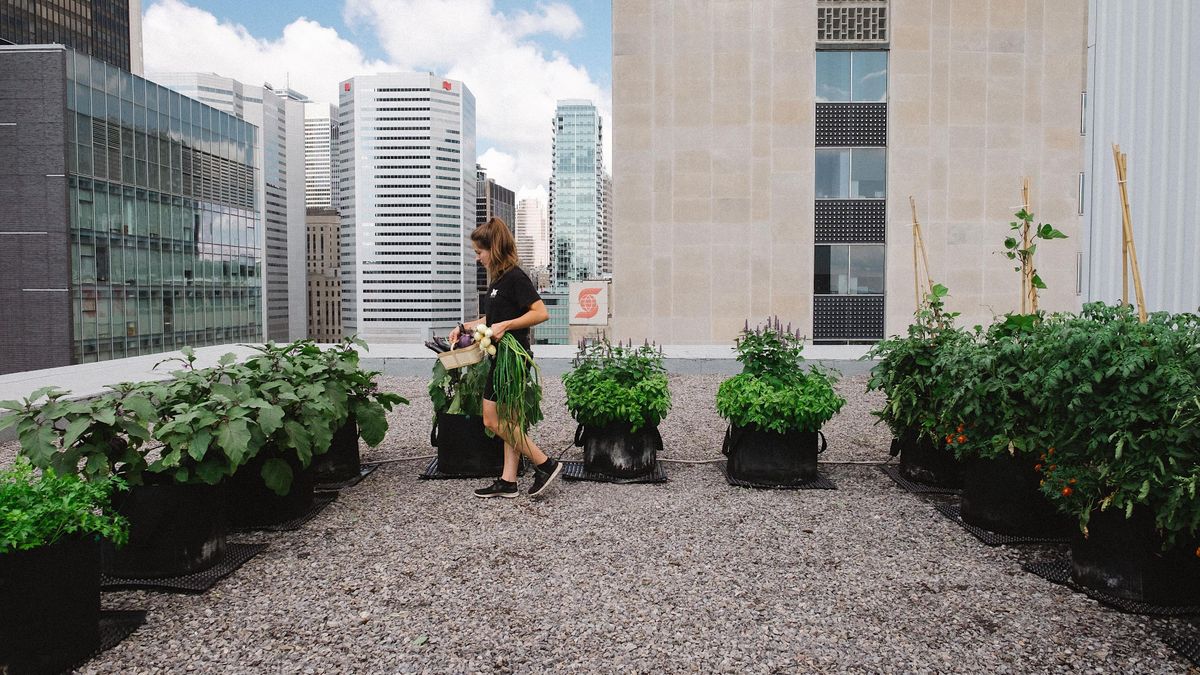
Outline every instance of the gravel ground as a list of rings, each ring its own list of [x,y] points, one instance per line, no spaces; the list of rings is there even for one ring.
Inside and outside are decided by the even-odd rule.
[[[148,623],[123,643],[85,665],[86,673],[235,672],[809,672],[1189,672],[1189,666],[1152,634],[1147,619],[1118,613],[1021,571],[1021,562],[1053,553],[1049,547],[988,548],[935,512],[930,501],[904,493],[870,465],[828,465],[822,470],[839,485],[837,491],[758,491],[727,487],[716,466],[668,464],[670,483],[658,485],[559,484],[545,500],[475,500],[468,492],[482,481],[417,481],[423,460],[388,463],[298,532],[238,536],[237,540],[269,542],[272,547],[202,597],[129,592],[104,594],[107,609],[149,609]],[[666,458],[718,458],[724,425],[711,408],[721,375],[671,377],[676,406],[662,426]],[[867,414],[879,401],[862,393],[863,376],[840,384],[848,406],[827,427],[830,461],[886,460],[887,431]],[[392,429],[383,445],[363,453],[368,461],[428,455],[429,404],[420,378],[384,378],[385,385],[414,401],[392,415]],[[570,445],[575,427],[565,412],[561,382],[547,383],[546,420],[534,436],[552,454]],[[0,447],[0,466],[10,462],[14,446]]]

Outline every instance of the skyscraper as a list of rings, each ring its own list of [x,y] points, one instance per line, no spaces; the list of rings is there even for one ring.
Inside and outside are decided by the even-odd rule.
[[[24,45],[56,43],[138,75],[142,73],[141,0],[6,0],[0,3],[0,44],[13,44]]]
[[[560,100],[557,105],[553,124],[554,138],[549,213],[551,257],[550,261],[552,285],[558,291],[565,292],[568,282],[596,277],[601,271],[604,184],[603,142],[603,122],[595,106],[588,100]]]
[[[261,141],[255,154],[256,188],[259,193],[258,207],[265,226],[262,231],[266,268],[264,284],[266,340],[286,341],[301,338],[307,334],[306,295],[304,164],[304,98],[288,91],[274,89],[269,85],[247,85],[233,79],[205,73],[161,73],[154,76],[158,82],[196,100],[250,122],[262,130]]]
[[[166,351],[181,347],[261,340],[261,216],[257,208],[254,175],[258,130],[247,122],[107,64],[59,46],[0,46],[0,186],[0,304],[0,374]],[[34,94],[23,93],[29,82],[39,83]]]
[[[307,253],[308,338],[323,342],[336,342],[342,338],[341,311],[340,251],[340,218],[336,210],[328,207],[308,207],[306,211],[308,232]]]
[[[310,208],[317,207],[336,208],[337,177],[334,168],[336,159],[335,155],[338,143],[337,110],[336,106],[319,103],[306,103],[304,107],[305,205]]]
[[[485,168],[476,164],[476,224],[480,225],[495,217],[503,221],[509,228],[515,239],[515,195],[513,191],[498,184],[495,180],[488,177]],[[486,292],[488,284],[486,268],[476,262],[476,289],[479,296],[478,307],[478,314],[482,313],[483,304],[482,295]]]
[[[518,254],[524,264],[532,268],[546,268],[549,262],[549,237],[546,211],[541,200],[535,197],[521,199],[517,205],[515,235],[517,239]]]
[[[427,74],[391,73],[350,78],[340,84],[338,163],[341,195],[343,324],[347,334],[357,334],[368,341],[419,342],[435,331],[444,333],[477,309],[475,266],[467,238],[476,221],[475,124],[475,99],[464,83]]]

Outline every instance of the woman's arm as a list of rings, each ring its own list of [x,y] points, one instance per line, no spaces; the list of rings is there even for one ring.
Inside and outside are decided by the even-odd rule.
[[[497,322],[491,326],[493,333],[492,340],[497,341],[508,331],[528,328],[546,321],[549,317],[548,312],[542,300],[536,300],[529,308],[525,314],[510,321]]]
[[[464,328],[471,330],[477,325],[483,323],[485,318],[481,316],[477,319],[472,321],[467,321],[462,324]],[[460,332],[457,326],[450,332],[449,341],[452,345],[457,342],[457,340],[460,336]]]

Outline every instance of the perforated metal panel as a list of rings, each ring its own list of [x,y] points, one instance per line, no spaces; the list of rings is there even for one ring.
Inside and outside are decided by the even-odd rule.
[[[886,230],[886,200],[816,200],[814,205],[815,225],[815,244],[835,243],[884,243]]]
[[[887,145],[887,103],[816,103],[816,147],[881,147]]]
[[[813,341],[832,340],[860,341],[867,340],[879,340],[884,338],[884,314],[885,308],[883,296],[850,295],[822,295],[814,297],[813,334]]]
[[[817,10],[819,42],[839,42],[882,43],[888,40],[887,0],[820,0]]]

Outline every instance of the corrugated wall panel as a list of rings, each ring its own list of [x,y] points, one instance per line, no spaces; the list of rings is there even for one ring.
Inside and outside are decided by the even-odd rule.
[[[1148,310],[1194,311],[1200,306],[1200,84],[1200,4],[1191,0],[1091,0],[1090,9],[1089,86],[1087,126],[1089,162],[1086,183],[1085,216],[1087,239],[1083,294],[1091,300],[1118,301],[1122,295],[1121,252],[1121,206],[1111,148],[1115,141],[1128,156],[1130,199],[1136,245]],[[1135,299],[1131,277],[1129,295]]]

